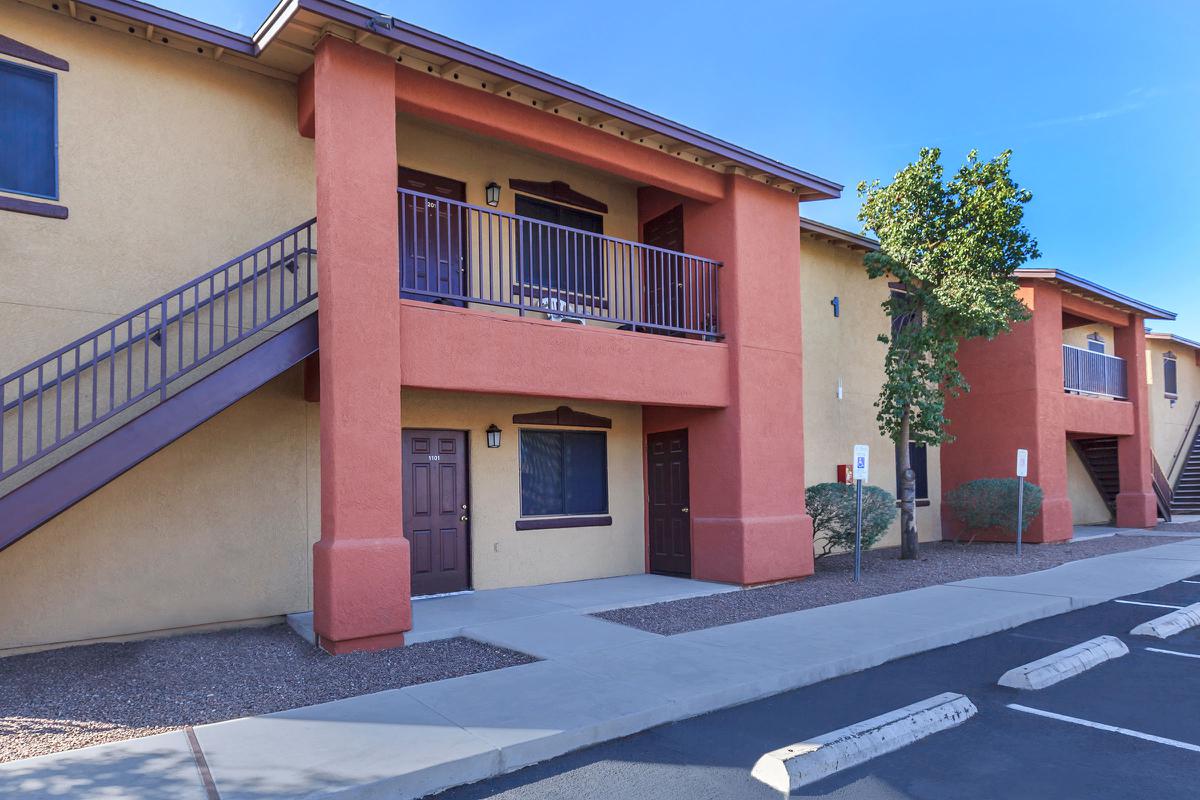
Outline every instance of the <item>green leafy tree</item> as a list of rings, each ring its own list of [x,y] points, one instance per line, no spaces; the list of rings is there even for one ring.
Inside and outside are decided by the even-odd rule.
[[[1035,241],[1022,224],[1024,207],[1033,196],[1014,182],[1009,172],[1010,150],[989,161],[980,161],[972,150],[963,165],[946,181],[938,148],[922,148],[916,161],[898,172],[890,184],[860,182],[857,192],[864,201],[858,217],[866,230],[880,241],[880,250],[866,255],[863,261],[870,278],[890,276],[904,287],[882,305],[896,322],[892,334],[878,337],[888,348],[885,360],[886,379],[876,403],[880,431],[895,442],[900,456],[901,486],[901,559],[918,557],[918,536],[915,520],[915,475],[910,462],[910,443],[936,445],[949,441],[944,414],[945,395],[955,396],[969,389],[956,361],[960,341],[980,337],[992,338],[1009,330],[1013,322],[1029,318],[1027,310],[1017,297],[1013,270],[1040,255]]]

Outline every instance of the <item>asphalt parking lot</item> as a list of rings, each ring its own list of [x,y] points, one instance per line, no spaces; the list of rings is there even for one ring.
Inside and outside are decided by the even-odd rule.
[[[438,795],[438,800],[535,800],[595,798],[652,798],[662,800],[716,798],[780,798],[780,793],[752,779],[749,772],[761,754],[870,718],[944,692],[963,693],[978,707],[978,714],[963,724],[800,789],[794,796],[866,800],[1057,799],[1109,800],[1195,798],[1200,788],[1200,627],[1163,640],[1128,635],[1134,626],[1187,604],[1200,602],[1200,576],[1147,592],[908,658],[767,699],[666,726]],[[1129,648],[1129,654],[1040,691],[1020,691],[995,685],[1006,670],[1104,634],[1119,637]],[[1016,704],[1041,713],[1014,709]]]

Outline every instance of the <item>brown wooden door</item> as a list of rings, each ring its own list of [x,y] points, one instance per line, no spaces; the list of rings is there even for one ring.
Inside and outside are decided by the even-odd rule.
[[[412,592],[414,596],[460,591],[470,588],[468,533],[467,462],[466,433],[462,431],[420,430],[405,429],[402,436],[404,452],[404,533],[410,542],[412,575]]]
[[[688,440],[686,429],[670,432],[651,434],[647,436],[650,572],[687,576],[691,575],[691,533],[689,497]]]
[[[453,297],[466,295],[466,210],[461,207],[409,195],[401,195],[399,209],[402,297],[462,306],[464,302]],[[398,166],[398,188],[465,203],[465,183],[449,178]]]
[[[683,328],[687,322],[684,306],[684,290],[683,259],[670,253],[647,250],[642,261],[645,309],[644,318],[648,324]],[[643,227],[643,243],[678,253],[684,252],[684,229],[683,208],[681,204],[645,223]]]

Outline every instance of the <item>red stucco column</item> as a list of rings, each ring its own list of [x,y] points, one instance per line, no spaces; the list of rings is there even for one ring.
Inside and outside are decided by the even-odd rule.
[[[1044,493],[1042,512],[1025,534],[1029,542],[1065,541],[1073,535],[1073,517],[1068,492],[1062,356],[1062,297],[1055,287],[1038,284],[1021,288],[1019,295],[1032,312],[1032,320],[1016,324],[1011,332],[990,341],[978,339],[962,343],[959,353],[960,366],[972,391],[946,403],[949,431],[955,440],[941,448],[942,491],[946,492],[969,480],[1015,476],[1016,449],[1029,450],[1029,480],[1041,487]],[[966,533],[959,529],[947,505],[943,507],[944,538],[955,538]],[[985,535],[979,538],[1015,538]]]
[[[321,538],[314,548],[314,627],[324,649],[337,653],[402,645],[404,631],[411,627],[409,547],[403,533],[398,271],[394,63],[385,56],[328,36],[318,44],[312,78],[319,243],[321,454]]]
[[[647,408],[644,413],[647,431],[689,428],[690,501],[692,512],[692,573],[694,578],[748,584],[805,576],[813,572],[812,522],[804,507],[804,471],[799,233],[796,196],[741,176],[729,176],[724,200],[711,204],[684,201],[686,251],[725,262],[719,277],[720,320],[730,351],[730,405],[718,411],[689,411]]]
[[[1134,435],[1118,437],[1118,460],[1120,489],[1116,499],[1117,506],[1116,519],[1118,526],[1152,528],[1157,524],[1157,503],[1153,492],[1149,424],[1149,413],[1145,335],[1145,323],[1141,317],[1133,316],[1128,326],[1115,328],[1115,354],[1126,360],[1128,395],[1133,408]]]

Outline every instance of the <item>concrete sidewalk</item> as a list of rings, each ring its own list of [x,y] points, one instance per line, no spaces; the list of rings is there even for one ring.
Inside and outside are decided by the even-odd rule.
[[[409,798],[512,770],[591,744],[874,666],[891,660],[1170,583],[1200,573],[1200,539],[1071,562],[1046,571],[1010,577],[973,579],[665,637],[572,613],[510,620],[468,628],[467,634],[544,656],[540,662],[278,713],[195,728],[195,741],[212,776],[208,787],[187,734],[177,732],[0,765],[0,798],[113,798],[225,800],[332,796]]]

